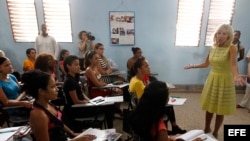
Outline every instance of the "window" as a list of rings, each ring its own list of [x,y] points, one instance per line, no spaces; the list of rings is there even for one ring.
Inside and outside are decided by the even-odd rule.
[[[45,23],[47,26],[48,31],[49,35],[51,35],[55,38],[57,42],[72,42],[71,24],[70,13],[69,0],[43,0],[43,7]]]
[[[202,21],[202,16],[204,15],[208,15],[206,32],[205,39],[205,43],[203,43],[207,46],[211,45],[213,41],[213,34],[216,30],[217,26],[224,23],[231,24],[233,12],[234,10],[235,0],[210,0],[210,3],[208,12],[204,11],[204,0],[195,1],[194,3],[194,0],[179,0],[178,13],[176,29],[176,36],[175,45],[178,46],[198,46],[200,42],[201,31]]]
[[[207,46],[211,46],[213,42],[213,39],[214,33],[216,29],[219,25],[223,23],[227,24],[231,24],[232,20],[232,16],[234,12],[235,2],[235,0],[211,0],[209,11],[209,14],[207,27],[206,38],[205,45]]]
[[[35,38],[38,34],[38,29],[37,18],[35,9],[34,0],[7,0],[7,2],[9,13],[13,36],[15,42],[34,42],[35,40]]]
[[[175,45],[178,46],[198,46],[200,37],[200,33],[202,16],[203,10],[204,0],[200,0],[193,2],[193,0],[179,0],[178,11],[177,19],[176,32],[176,38]]]

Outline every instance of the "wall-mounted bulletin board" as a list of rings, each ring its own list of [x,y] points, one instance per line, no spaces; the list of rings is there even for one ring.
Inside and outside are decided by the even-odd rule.
[[[134,45],[135,43],[135,19],[134,12],[128,11],[111,11],[109,12],[110,30],[110,43],[113,45]]]

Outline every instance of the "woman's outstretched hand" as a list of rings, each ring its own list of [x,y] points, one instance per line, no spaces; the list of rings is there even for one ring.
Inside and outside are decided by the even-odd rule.
[[[188,64],[188,65],[183,68],[185,69],[189,69],[194,68],[194,65],[192,64]]]
[[[238,86],[244,86],[246,83],[246,81],[245,81],[247,77],[250,77],[246,75],[238,75],[234,77],[234,81],[237,87]]]

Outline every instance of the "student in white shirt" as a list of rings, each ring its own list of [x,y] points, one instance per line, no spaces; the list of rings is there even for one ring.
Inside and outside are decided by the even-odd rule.
[[[247,77],[246,87],[245,94],[241,101],[236,105],[236,108],[244,108],[248,109],[249,114],[250,112],[250,79],[248,78]],[[250,49],[247,54],[248,65],[247,74],[250,75]]]

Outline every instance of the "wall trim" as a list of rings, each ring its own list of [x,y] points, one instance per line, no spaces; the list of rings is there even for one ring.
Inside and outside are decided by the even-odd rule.
[[[175,88],[171,88],[170,91],[172,93],[201,93],[203,88],[203,85],[175,85]],[[245,92],[245,86],[236,86],[236,93],[239,94],[244,94]]]

